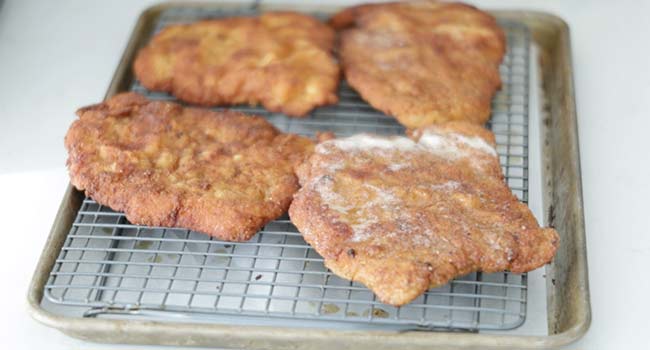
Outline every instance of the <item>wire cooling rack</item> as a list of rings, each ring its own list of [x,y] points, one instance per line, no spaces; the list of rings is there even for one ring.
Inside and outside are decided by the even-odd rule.
[[[81,309],[84,317],[107,315],[126,317],[143,316],[162,320],[181,317],[191,320],[212,321],[224,316],[232,322],[236,314],[252,323],[281,318],[286,322],[300,320],[300,324],[339,326],[345,324],[364,328],[389,327],[396,329],[451,329],[473,331],[484,329],[502,330],[516,328],[525,320],[527,276],[508,273],[486,274],[478,272],[457,279],[444,286],[430,290],[408,305],[398,308],[380,303],[365,286],[336,277],[324,267],[323,260],[304,240],[286,216],[269,223],[250,242],[236,243],[219,241],[199,233],[183,229],[138,226],[130,224],[123,215],[86,198],[83,202],[45,287],[45,299],[57,307]],[[508,49],[500,70],[503,86],[493,101],[493,113],[489,126],[496,135],[497,149],[508,184],[522,202],[528,201],[528,109],[529,35],[526,27],[514,22],[500,22],[507,35]],[[337,105],[319,108],[306,119],[294,119],[256,107],[238,106],[233,109],[264,116],[281,130],[311,136],[318,131],[330,130],[341,136],[362,132],[385,134],[400,134],[405,130],[393,119],[371,108],[344,82],[339,89],[340,101]],[[170,24],[228,15],[250,15],[252,10],[205,11],[194,8],[176,9],[162,13],[155,32]],[[154,99],[174,99],[166,94],[149,92],[135,81],[131,89]]]

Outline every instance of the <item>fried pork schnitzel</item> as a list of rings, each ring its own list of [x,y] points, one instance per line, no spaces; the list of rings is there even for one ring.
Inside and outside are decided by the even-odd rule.
[[[343,30],[340,41],[340,57],[347,81],[372,106],[395,118],[409,129],[451,120],[460,120],[483,124],[490,118],[492,97],[501,84],[498,68],[505,51],[505,37],[492,16],[469,5],[431,1],[410,2],[360,5],[343,10],[330,20],[331,26]]]
[[[518,201],[504,181],[494,144],[494,135],[484,128],[465,122],[451,122],[415,130],[411,137],[386,137],[363,134],[324,142],[318,145],[310,158],[297,169],[302,187],[295,196],[289,210],[291,219],[309,244],[324,257],[325,265],[339,276],[363,283],[373,291],[382,302],[398,306],[406,304],[430,288],[445,284],[453,278],[475,271],[494,272],[506,270],[519,273],[540,267],[552,259],[559,244],[559,236],[553,228],[541,228],[526,205]]]
[[[299,184],[293,170],[313,148],[313,141],[296,135],[281,133],[263,118],[228,111],[218,112],[194,108],[184,108],[172,102],[150,101],[135,93],[123,93],[115,96],[103,103],[82,108],[77,113],[79,117],[70,127],[65,138],[65,145],[69,153],[68,165],[72,184],[100,203],[118,211],[123,211],[131,223],[153,226],[180,227],[200,231],[224,240],[241,241],[248,240],[267,222],[276,218],[285,212]]]
[[[269,12],[257,17],[235,17],[202,21],[194,23],[168,26],[155,36],[148,45],[139,52],[134,64],[135,75],[147,89],[170,92],[181,100],[201,105],[261,104],[270,111],[281,112],[291,116],[304,116],[315,107],[338,102],[336,93],[339,77],[339,66],[332,54],[335,33],[330,27],[314,18],[306,15],[292,12]]]

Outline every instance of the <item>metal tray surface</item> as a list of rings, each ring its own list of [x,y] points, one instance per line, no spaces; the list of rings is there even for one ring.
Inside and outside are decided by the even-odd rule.
[[[467,344],[454,342],[455,346],[463,347],[468,344],[489,344],[495,336],[504,341],[508,336],[415,332],[407,330],[504,330],[517,327],[525,320],[526,276],[507,273],[491,274],[474,273],[458,279],[443,287],[432,289],[409,305],[397,308],[379,303],[365,287],[336,277],[323,267],[322,260],[303,240],[286,216],[269,224],[249,242],[240,243],[222,242],[189,230],[135,226],[127,222],[123,215],[100,205],[69,187],[28,295],[34,316],[50,325],[54,319],[62,319],[55,326],[74,336],[100,341],[146,343],[204,345],[272,347],[306,337],[309,341],[301,343],[304,348],[326,346],[322,338],[328,331],[338,335],[359,332],[347,346],[371,334],[393,336],[389,342],[382,341],[382,347],[388,348],[399,345],[404,334],[425,344],[448,344],[449,337],[466,336]],[[493,113],[489,126],[496,135],[501,162],[508,184],[521,201],[527,201],[528,179],[528,74],[530,41],[544,29],[549,30],[551,25],[539,26],[542,19],[552,22],[557,20],[540,14],[496,13],[500,24],[507,33],[508,50],[501,68],[503,87],[493,101]],[[340,104],[316,109],[307,119],[294,119],[256,107],[237,106],[233,109],[264,116],[281,130],[312,136],[318,131],[330,130],[341,136],[362,132],[399,135],[404,130],[395,120],[371,108],[343,82],[339,90]],[[149,9],[140,19],[107,95],[126,90],[138,91],[153,99],[173,99],[170,95],[146,91],[131,75],[130,66],[135,52],[157,31],[169,24],[223,16],[257,14],[261,9],[259,5],[249,7],[238,4],[164,4]],[[558,283],[559,273],[549,287],[549,331],[559,333],[562,310],[558,309],[558,291],[566,292]],[[186,329],[183,338],[143,337],[143,331],[157,333],[178,322],[202,324],[199,328]],[[501,345],[510,345],[528,338],[527,346],[552,345],[551,337],[513,337]],[[550,178],[546,185],[548,202],[553,203],[549,219],[554,224],[558,218],[554,182]],[[79,318],[52,313],[41,308],[41,301],[78,311]],[[222,335],[237,321],[251,326],[227,337],[201,334],[209,328]],[[554,158],[549,157],[551,130],[547,130],[544,148],[546,159],[545,179],[551,172]],[[131,330],[122,336],[110,336],[110,329],[124,324]],[[565,256],[560,252],[552,273],[558,273],[558,265],[579,255]],[[278,319],[272,325],[282,325],[283,336],[270,330],[268,319]],[[542,69],[545,83],[549,72],[544,68],[550,52],[543,49]],[[545,126],[552,126],[553,107],[550,103]],[[325,18],[330,10],[305,8]],[[223,316],[244,319],[223,324]],[[341,322],[351,325],[350,331],[339,331]],[[581,205],[578,214],[573,224],[581,224]],[[563,180],[579,184],[579,171],[576,178]],[[83,317],[90,322],[83,326],[77,321]],[[589,320],[583,317],[582,328],[586,329]],[[296,330],[296,326],[310,328],[308,332]],[[563,249],[567,234],[561,231]],[[581,293],[588,296],[585,281]],[[365,348],[378,341],[363,342]],[[569,266],[561,266],[560,274]]]

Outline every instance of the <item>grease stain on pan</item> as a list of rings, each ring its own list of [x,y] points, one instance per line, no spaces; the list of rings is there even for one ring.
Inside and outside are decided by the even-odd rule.
[[[324,303],[321,308],[321,312],[324,314],[334,314],[340,311],[340,307],[335,304],[328,303]]]
[[[135,245],[135,249],[143,250],[147,250],[151,248],[153,244],[153,242],[151,241],[138,241]]]
[[[154,255],[150,256],[146,259],[148,262],[157,263],[161,263],[162,261],[162,257],[159,255],[152,256]]]
[[[230,257],[226,256],[211,256],[210,259],[209,259],[211,263],[220,264],[225,264],[229,262]],[[219,248],[215,249],[214,253],[219,254],[229,254],[229,253],[226,249],[222,248]]]
[[[372,317],[375,318],[387,318],[391,315],[390,314],[389,312],[383,309],[379,308],[374,308],[370,309],[367,309],[363,311],[362,316],[364,317],[368,317],[372,312]]]

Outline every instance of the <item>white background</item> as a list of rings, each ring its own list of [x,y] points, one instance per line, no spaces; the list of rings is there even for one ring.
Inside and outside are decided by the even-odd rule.
[[[137,17],[151,1],[41,1],[7,1],[0,10],[0,217],[3,241],[0,263],[0,342],[5,349],[101,349],[122,347],[81,342],[38,324],[27,316],[25,297],[27,286],[68,180],[64,165],[66,156],[61,140],[78,106],[101,101]],[[580,146],[586,222],[593,319],[591,328],[585,337],[567,348],[574,349],[648,349],[647,336],[650,330],[650,217],[648,201],[650,197],[650,137],[650,4],[641,1],[470,1],[487,8],[536,9],[554,13],[565,19],[571,27],[574,69],[577,94]]]

